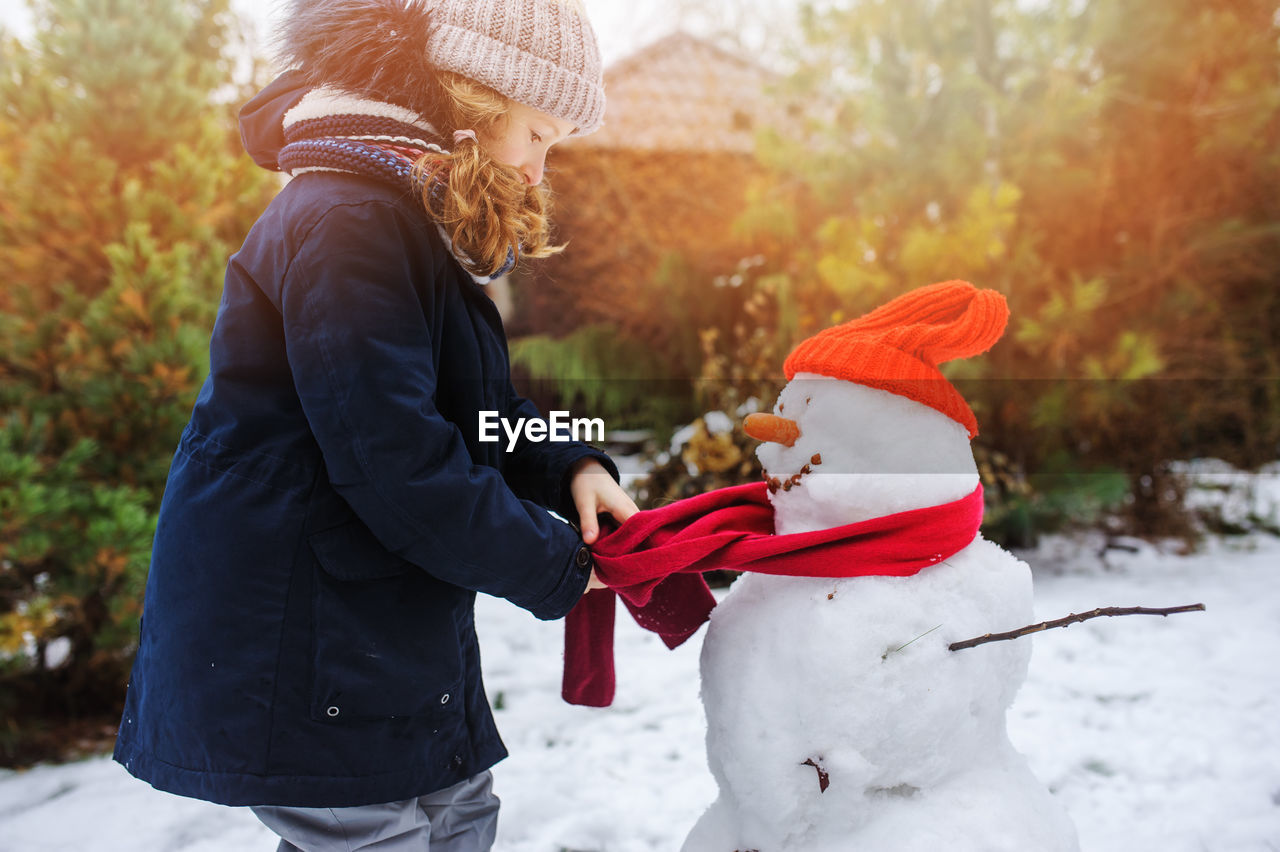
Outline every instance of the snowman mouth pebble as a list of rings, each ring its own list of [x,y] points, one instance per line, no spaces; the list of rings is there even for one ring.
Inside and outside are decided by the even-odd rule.
[[[822,464],[821,453],[815,453],[808,464],[803,465],[800,471],[785,479],[769,476],[766,472],[765,478],[770,493],[776,493],[780,490],[789,491],[794,487],[800,486],[803,476],[812,473],[812,467]]]

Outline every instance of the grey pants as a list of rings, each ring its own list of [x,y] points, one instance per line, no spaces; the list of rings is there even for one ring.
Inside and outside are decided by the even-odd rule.
[[[282,838],[276,852],[354,852],[359,849],[386,852],[485,852],[491,849],[496,833],[499,799],[491,790],[492,775],[486,770],[459,784],[415,799],[367,806],[336,808],[312,808],[257,806],[251,808],[257,817]]]

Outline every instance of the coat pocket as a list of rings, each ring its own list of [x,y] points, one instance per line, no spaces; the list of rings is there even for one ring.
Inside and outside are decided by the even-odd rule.
[[[464,675],[458,609],[470,604],[465,591],[441,582],[382,547],[359,521],[311,535],[308,540],[318,562],[314,588],[314,673],[311,700],[311,718],[336,724],[397,717],[426,717],[461,712]]]
[[[413,570],[419,570],[411,563],[385,548],[364,524],[357,519],[347,523],[309,535],[308,540],[312,550],[323,569],[331,576],[340,580],[366,580],[387,578]]]

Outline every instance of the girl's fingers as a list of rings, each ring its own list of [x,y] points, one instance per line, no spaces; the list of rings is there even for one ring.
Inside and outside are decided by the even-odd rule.
[[[583,477],[581,481],[583,487],[574,489],[576,507],[579,513],[579,529],[584,543],[590,545],[596,542],[599,536],[599,523],[596,515],[602,513],[607,514],[620,524],[637,512],[638,508],[628,494],[602,469],[599,477]],[[579,480],[575,480],[575,485],[579,485]]]
[[[604,510],[620,523],[623,522],[637,512],[638,508],[630,497],[620,490],[617,495],[609,495],[602,503]]]
[[[597,495],[597,501],[590,528],[585,520],[580,526],[584,542],[589,545],[595,543],[599,536],[599,525],[596,519],[598,514],[605,514],[611,517],[617,525],[622,523],[638,511],[633,502],[623,493],[620,499],[609,493],[601,495]]]
[[[578,504],[579,518],[579,526],[584,543],[593,544],[598,536],[598,524],[597,515],[598,511],[597,495],[589,491]]]

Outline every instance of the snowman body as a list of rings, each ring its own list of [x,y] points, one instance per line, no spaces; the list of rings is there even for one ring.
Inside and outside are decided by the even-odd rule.
[[[1031,651],[1026,638],[951,653],[948,643],[1033,622],[1030,568],[980,536],[964,549],[910,577],[871,576],[833,579],[744,574],[713,612],[701,659],[702,695],[708,723],[707,753],[720,795],[687,837],[683,852],[811,852],[947,850],[954,852],[1067,852],[1078,848],[1071,820],[1036,779],[1008,740],[1004,716],[1025,676]],[[784,389],[774,410],[798,423],[800,435],[790,447],[768,442],[758,450],[770,484],[778,534],[820,529],[962,499],[977,486],[977,475],[964,427],[931,409],[882,390],[801,373]]]

